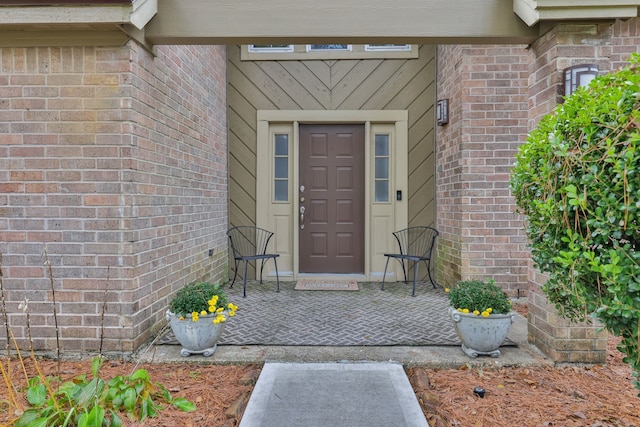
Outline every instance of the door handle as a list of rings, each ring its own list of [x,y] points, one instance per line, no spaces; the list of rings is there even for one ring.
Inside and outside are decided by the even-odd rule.
[[[300,228],[303,229],[304,227],[304,218],[305,208],[306,207],[302,206],[300,208]]]

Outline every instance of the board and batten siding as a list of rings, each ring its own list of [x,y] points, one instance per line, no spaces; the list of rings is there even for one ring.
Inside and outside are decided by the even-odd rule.
[[[435,45],[420,45],[418,57],[409,59],[387,59],[256,61],[241,60],[241,46],[228,46],[227,93],[229,132],[229,226],[256,224],[257,136],[257,110],[407,110],[409,119],[408,164],[408,225],[436,225],[435,148],[435,126],[436,72]]]

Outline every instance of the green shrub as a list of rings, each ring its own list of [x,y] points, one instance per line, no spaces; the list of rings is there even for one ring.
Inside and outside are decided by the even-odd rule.
[[[622,337],[619,349],[628,356],[624,359],[640,375],[638,328],[640,321],[640,131],[640,75],[638,71],[639,55],[633,54],[630,67],[594,79],[588,88],[580,88],[551,114],[544,117],[520,149],[511,179],[511,185],[519,210],[526,215],[528,235],[534,262],[540,270],[549,274],[549,279],[542,289],[561,314],[570,319],[583,320],[596,315],[609,331]]]
[[[456,286],[448,291],[449,301],[452,307],[459,311],[473,313],[477,315],[502,314],[506,314],[510,312],[512,307],[511,302],[502,289],[492,280],[486,282],[475,280],[473,281],[461,281]]]
[[[13,425],[17,427],[80,427],[99,426],[116,427],[124,425],[120,416],[123,412],[131,420],[142,421],[149,417],[155,417],[162,408],[160,402],[164,401],[183,411],[192,411],[196,409],[194,404],[183,398],[173,398],[167,389],[158,383],[152,382],[147,371],[141,368],[128,376],[116,376],[107,382],[99,376],[99,370],[105,360],[101,357],[95,357],[92,362],[92,379],[88,379],[87,375],[81,375],[61,384],[56,377],[36,377],[29,380],[26,396],[30,406]]]

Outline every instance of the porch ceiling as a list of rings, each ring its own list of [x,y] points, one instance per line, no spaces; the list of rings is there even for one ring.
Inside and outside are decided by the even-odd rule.
[[[218,0],[213,7],[209,0],[159,0],[158,13],[146,28],[146,38],[153,44],[221,44],[333,42],[365,43],[388,42],[424,44],[431,43],[488,42],[513,43],[529,43],[538,36],[537,28],[528,27],[513,11],[513,0],[398,0],[391,2],[384,0],[298,0],[294,2],[286,0],[262,0],[251,3],[240,3],[236,0]]]
[[[521,44],[533,42],[540,35],[539,23],[572,20],[607,20],[637,16],[640,0],[399,0],[390,3],[386,0],[263,0],[240,3],[235,0],[67,0],[5,0],[0,6],[0,46],[76,45],[81,44],[120,44],[133,37],[148,47],[163,44],[194,44],[345,43],[408,43],[415,44],[480,43]]]

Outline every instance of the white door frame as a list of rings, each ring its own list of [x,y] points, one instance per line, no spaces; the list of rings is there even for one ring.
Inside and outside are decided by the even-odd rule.
[[[391,233],[408,225],[408,111],[402,110],[257,110],[256,225],[275,232],[270,250],[280,254],[278,261],[281,278],[295,280],[299,277],[298,258],[299,203],[297,190],[299,186],[299,144],[298,124],[303,123],[360,123],[365,125],[365,273],[359,280],[376,281],[381,280],[385,261],[384,252],[394,251],[396,244]],[[373,169],[374,155],[372,146],[375,134],[389,134],[391,138],[393,159],[391,164],[389,201],[384,203],[373,203]],[[273,200],[274,189],[274,138],[275,134],[284,134],[288,136],[289,173],[288,198],[286,202]],[[393,281],[396,273],[395,264],[386,275]],[[275,270],[264,273],[267,278],[275,278]],[[398,190],[403,195],[401,200],[395,200]]]

